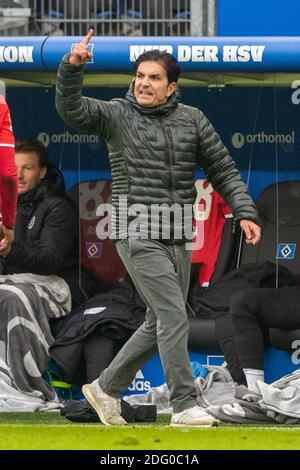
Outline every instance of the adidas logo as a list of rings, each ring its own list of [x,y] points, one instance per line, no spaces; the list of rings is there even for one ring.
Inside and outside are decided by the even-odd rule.
[[[149,391],[151,387],[151,383],[148,381],[146,381],[144,376],[141,370],[139,370],[136,374],[136,375],[133,381],[129,387],[128,390],[132,392],[142,392]]]

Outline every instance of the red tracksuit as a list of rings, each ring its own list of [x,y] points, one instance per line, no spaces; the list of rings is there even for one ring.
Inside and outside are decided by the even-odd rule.
[[[14,149],[15,143],[12,128],[9,109],[3,96],[0,95],[0,194],[2,206],[2,224],[7,227],[15,226],[17,200],[18,196],[17,173],[15,161]]]

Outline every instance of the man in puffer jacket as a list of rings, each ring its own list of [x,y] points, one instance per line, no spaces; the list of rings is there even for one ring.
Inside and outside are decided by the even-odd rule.
[[[66,123],[82,131],[100,135],[107,141],[113,181],[112,212],[112,232],[119,253],[137,289],[147,306],[146,320],[124,346],[108,368],[101,373],[99,380],[83,386],[84,395],[97,412],[102,422],[107,425],[122,425],[126,423],[120,415],[119,397],[129,386],[138,371],[158,350],[162,361],[173,409],[171,426],[213,426],[214,419],[197,406],[195,385],[189,362],[187,349],[188,323],[185,306],[189,282],[191,251],[186,239],[191,239],[191,208],[195,200],[194,173],[197,163],[202,167],[213,187],[226,201],[245,232],[248,243],[256,244],[260,238],[260,229],[257,223],[257,211],[238,170],[211,124],[202,112],[179,102],[180,94],[176,84],[180,74],[179,64],[170,54],[156,50],[144,53],[137,60],[134,67],[135,77],[125,99],[115,99],[109,102],[83,97],[81,93],[84,64],[93,57],[87,48],[93,31],[91,30],[81,43],[76,45],[71,54],[64,57],[58,71],[56,101],[57,110]],[[173,212],[169,217],[165,217],[166,213],[154,216],[158,206]]]

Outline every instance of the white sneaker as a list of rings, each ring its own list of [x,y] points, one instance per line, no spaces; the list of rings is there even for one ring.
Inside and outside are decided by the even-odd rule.
[[[126,425],[127,423],[120,414],[120,401],[115,398],[110,396],[103,391],[99,385],[97,378],[90,384],[85,384],[82,388],[82,392],[87,400],[90,404],[96,411],[100,419],[103,424],[108,426],[113,425]]]
[[[177,413],[173,413],[172,416],[170,426],[178,426],[185,427],[183,426],[206,427],[218,426],[218,420],[204,411],[201,407],[196,406],[186,409],[184,411]]]

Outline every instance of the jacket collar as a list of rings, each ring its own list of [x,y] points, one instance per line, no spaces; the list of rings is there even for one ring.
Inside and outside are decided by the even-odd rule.
[[[152,115],[168,115],[177,107],[180,100],[180,91],[178,87],[177,87],[175,92],[170,96],[166,102],[154,107],[149,108],[143,107],[137,103],[134,94],[134,80],[133,80],[125,97],[126,100],[131,103],[133,107],[143,114]]]

